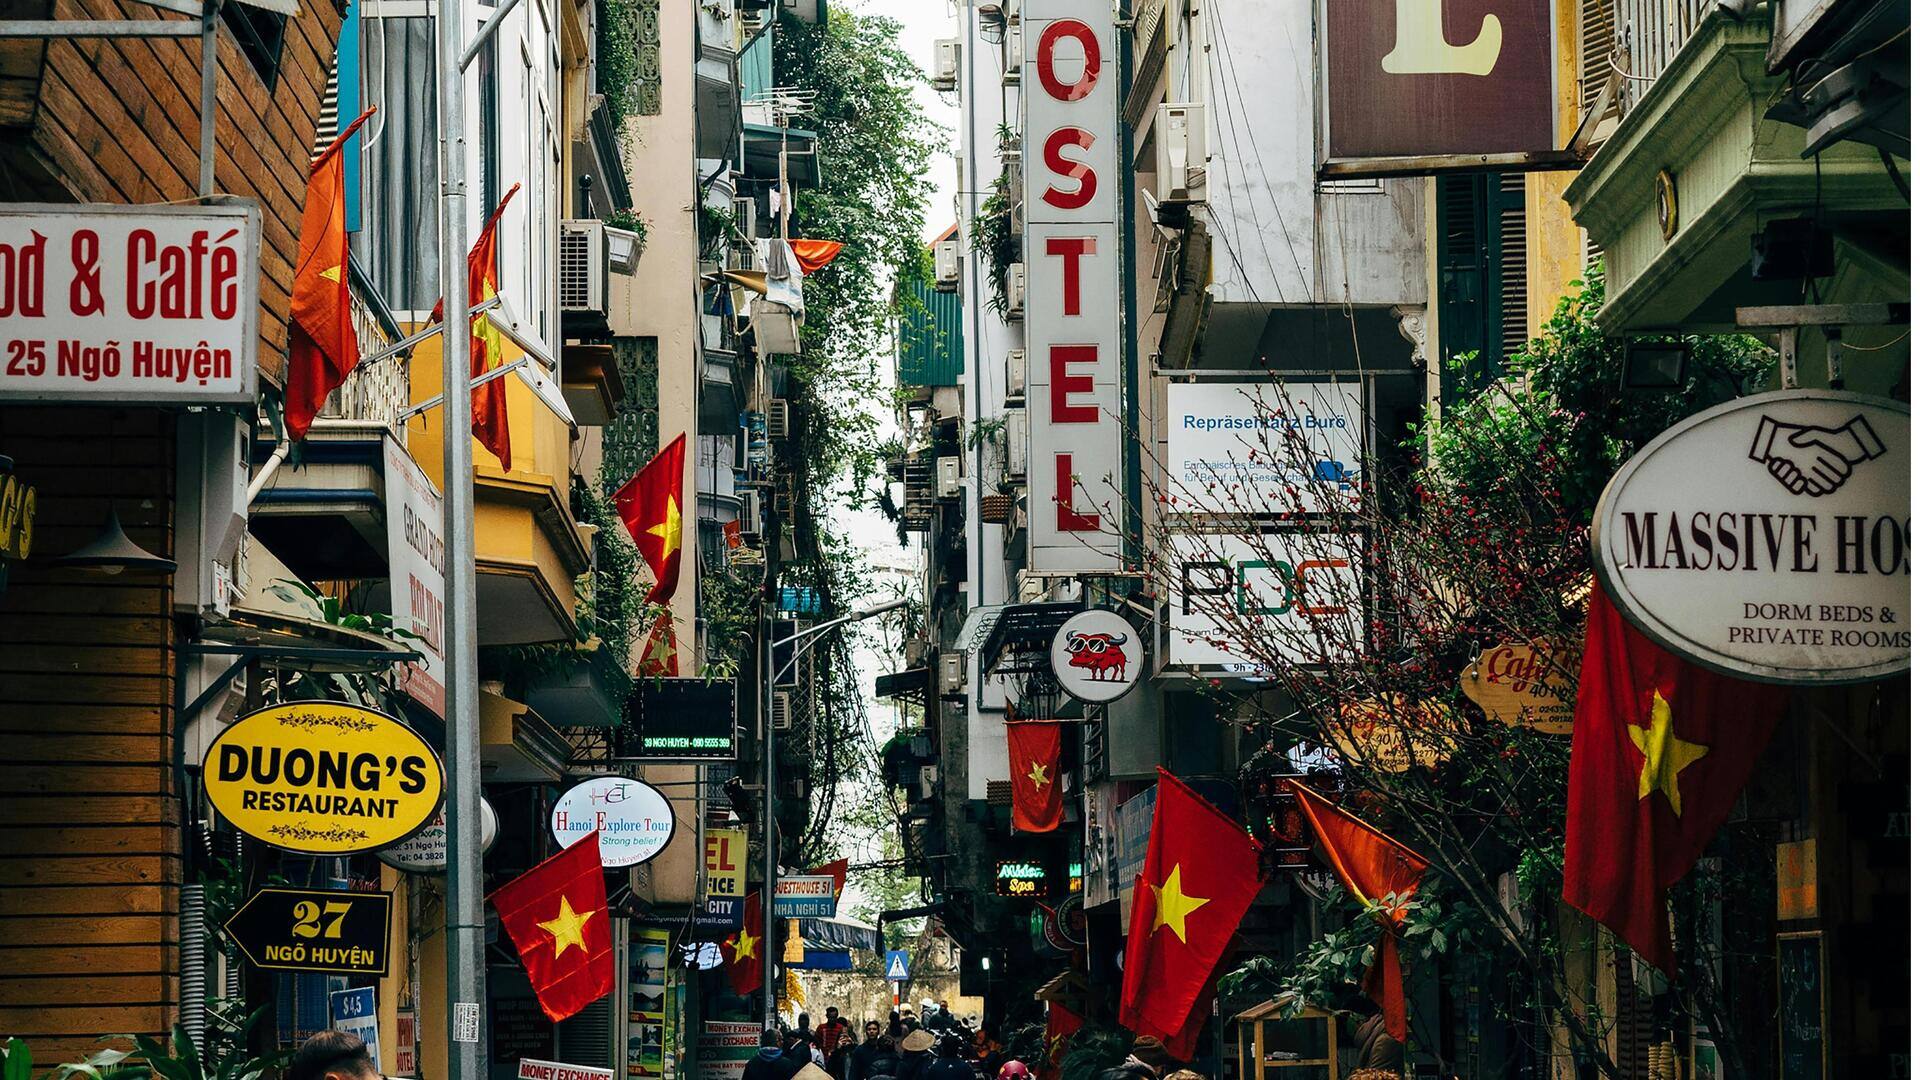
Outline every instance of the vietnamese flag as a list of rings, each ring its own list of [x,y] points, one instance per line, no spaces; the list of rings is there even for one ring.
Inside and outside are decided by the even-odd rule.
[[[1161,768],[1146,857],[1133,893],[1118,1021],[1137,1035],[1159,1038],[1174,1058],[1190,1062],[1205,1015],[1195,1015],[1244,915],[1264,883],[1259,868],[1259,848],[1244,828]]]
[[[349,248],[346,230],[343,146],[376,110],[377,106],[369,108],[336,137],[311,165],[300,232],[289,311],[289,356],[285,394],[285,418],[289,437],[302,440],[329,395],[359,363],[357,336],[351,320],[351,297],[348,268]]]
[[[507,408],[507,393],[504,380],[497,378],[472,391],[472,428],[474,436],[498,459],[503,470],[511,471],[511,447]],[[497,246],[497,226],[507,204],[521,187],[517,182],[506,193],[486,221],[468,256],[468,303],[470,308],[498,295]],[[478,379],[494,366],[504,361],[505,343],[501,334],[483,313],[471,319],[470,364],[471,378]],[[433,309],[431,320],[438,321],[444,317],[444,296]]]
[[[722,955],[726,963],[728,982],[735,995],[744,997],[760,989],[763,982],[763,968],[762,951],[764,947],[760,894],[756,891],[748,895],[743,905],[744,912],[741,930],[723,940],[721,945]]]
[[[614,975],[610,925],[597,830],[493,892],[489,898],[499,913],[502,926],[517,949],[543,1012],[555,1023],[566,1019],[612,990]]]
[[[795,239],[789,241],[789,246],[804,275],[810,275],[828,265],[841,251],[844,245],[840,242],[814,239]]]
[[[1082,1016],[1057,1001],[1049,1001],[1046,1006],[1047,1018],[1044,1040],[1044,1054],[1041,1075],[1050,1079],[1058,1076],[1059,1065],[1064,1054],[1067,1041],[1084,1026],[1086,1020]]]
[[[1364,989],[1381,1006],[1387,1033],[1403,1044],[1409,1037],[1401,966],[1397,949],[1397,925],[1405,920],[1404,902],[1415,892],[1428,865],[1424,859],[1304,785],[1288,780],[1287,784],[1318,838],[1327,861],[1349,891],[1363,903],[1379,905],[1391,895],[1397,903],[1383,915],[1385,922],[1373,965],[1366,974]]]
[[[1592,592],[1574,719],[1563,890],[1563,900],[1615,931],[1631,948],[1671,975],[1675,969],[1665,901],[1665,891],[1687,873],[1727,818],[1785,707],[1785,689],[1714,674],[1671,655],[1629,625],[1601,589]]]
[[[1033,833],[1052,832],[1061,825],[1063,813],[1063,796],[1059,773],[1061,749],[1061,726],[1056,723],[1021,722],[1006,724],[1013,794],[1012,827],[1018,831]]]
[[[660,678],[677,677],[679,668],[677,642],[672,611],[663,609],[657,617],[643,646],[638,672],[639,676]]]
[[[647,598],[647,603],[662,603],[671,597],[677,588],[684,528],[680,500],[686,441],[684,432],[661,450],[614,494],[615,507],[654,576],[655,583]]]
[[[834,880],[834,895],[837,902],[845,888],[851,860],[842,858],[813,868],[807,871],[810,876],[831,876]]]

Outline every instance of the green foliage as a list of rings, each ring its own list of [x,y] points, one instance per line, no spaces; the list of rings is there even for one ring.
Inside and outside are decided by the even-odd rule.
[[[267,678],[269,694],[279,700],[337,700],[397,713],[397,694],[391,674],[320,672],[280,669]],[[284,603],[307,609],[312,619],[329,625],[381,637],[404,645],[421,639],[419,635],[398,626],[389,614],[353,612],[346,602],[295,579],[278,579],[264,590]]]
[[[644,252],[648,237],[648,223],[633,208],[617,208],[603,217],[604,224],[635,233],[638,238],[638,248],[640,253]]]
[[[597,91],[606,96],[608,107],[617,129],[625,129],[621,122],[639,112],[641,83],[640,44],[641,0],[599,0],[596,27],[597,47],[595,55]]]
[[[700,239],[702,258],[716,259],[738,232],[737,222],[731,208],[709,203],[703,199],[696,205],[698,235]]]
[[[1004,317],[1008,311],[1008,286],[1010,266],[1020,260],[1021,238],[1014,232],[1012,208],[1006,174],[1002,174],[993,179],[991,194],[981,202],[971,223],[970,245],[974,253],[986,262],[991,290],[986,300],[990,309]]]
[[[729,567],[702,570],[699,576],[700,609],[707,624],[708,653],[702,675],[712,678],[734,677],[739,671],[747,644],[756,622],[756,606],[760,593],[758,566],[746,568]]]
[[[820,25],[805,24],[783,13],[774,40],[775,83],[817,92],[811,124],[816,129],[821,186],[796,192],[796,235],[839,241],[845,246],[832,264],[807,278],[803,353],[793,368],[808,425],[804,437],[809,487],[823,494],[837,491],[848,503],[858,503],[882,462],[875,451],[882,414],[874,406],[885,399],[878,359],[889,355],[898,286],[885,278],[901,267],[918,277],[928,266],[920,225],[932,186],[926,175],[939,132],[925,117],[913,94],[926,79],[918,64],[900,45],[898,21],[834,6]]]

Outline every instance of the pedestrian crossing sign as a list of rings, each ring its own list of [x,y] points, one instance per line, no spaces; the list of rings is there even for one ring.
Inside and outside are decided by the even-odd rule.
[[[905,950],[890,950],[886,953],[885,968],[885,974],[888,981],[904,983],[909,980],[909,972],[908,955]]]

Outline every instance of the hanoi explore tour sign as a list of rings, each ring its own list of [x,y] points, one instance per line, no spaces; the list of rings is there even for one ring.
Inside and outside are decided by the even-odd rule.
[[[1593,559],[1599,581],[1629,621],[1669,649],[1708,668],[1740,677],[1779,683],[1846,683],[1875,679],[1909,667],[1911,643],[1911,560],[1909,408],[1890,399],[1837,391],[1785,390],[1742,398],[1689,417],[1654,439],[1615,474],[1599,501],[1591,531]]]

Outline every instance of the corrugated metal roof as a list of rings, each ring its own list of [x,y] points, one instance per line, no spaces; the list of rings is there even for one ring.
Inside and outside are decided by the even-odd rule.
[[[913,282],[906,286],[902,314],[900,319],[897,382],[902,386],[958,386],[965,367],[961,304],[958,293],[940,291],[925,283]]]

